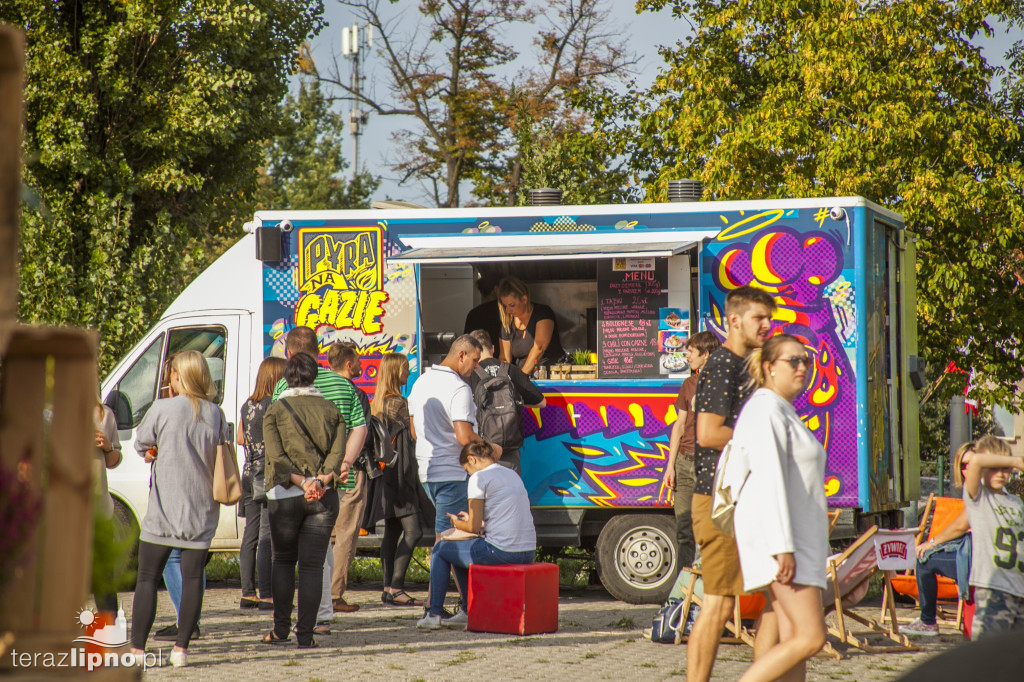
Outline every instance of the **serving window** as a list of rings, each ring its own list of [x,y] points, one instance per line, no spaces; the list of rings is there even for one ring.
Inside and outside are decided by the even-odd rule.
[[[594,235],[558,235],[564,244],[537,244],[540,235],[500,235],[499,241],[484,235],[410,238],[402,240],[414,248],[393,259],[419,265],[420,315],[425,364],[439,363],[452,339],[463,331],[466,313],[486,299],[475,287],[479,276],[516,276],[530,288],[531,300],[552,307],[560,340],[565,352],[588,351],[597,357],[598,379],[619,380],[651,379],[684,376],[690,373],[683,354],[692,323],[696,329],[696,241],[706,235],[683,233],[675,239],[635,243],[640,235],[615,234],[616,242],[571,244],[567,242]],[[624,244],[626,236],[635,242]]]

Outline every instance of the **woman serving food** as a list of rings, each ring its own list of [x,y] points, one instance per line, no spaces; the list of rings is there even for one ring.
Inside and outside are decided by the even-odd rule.
[[[516,364],[526,374],[531,374],[540,361],[557,362],[564,355],[553,311],[548,305],[531,302],[528,286],[520,278],[506,277],[498,284],[498,294],[501,305],[502,327],[500,343],[500,360]]]

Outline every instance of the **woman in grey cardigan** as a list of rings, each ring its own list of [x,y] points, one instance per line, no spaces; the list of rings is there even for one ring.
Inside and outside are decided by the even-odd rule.
[[[296,631],[299,649],[316,647],[313,632],[322,591],[323,565],[339,508],[339,500],[333,486],[342,464],[347,436],[346,426],[337,407],[325,399],[313,385],[318,373],[317,362],[304,352],[290,358],[283,372],[288,387],[267,410],[263,424],[265,451],[265,477],[272,544],[273,565],[271,575],[274,610],[274,629],[262,640],[270,645],[288,642],[297,563],[299,580],[298,614]]]
[[[133,606],[131,647],[134,653],[143,652],[155,617],[157,585],[172,548],[181,548],[182,593],[177,641],[169,659],[174,666],[184,666],[190,636],[200,616],[203,596],[203,577],[207,555],[219,518],[219,506],[212,496],[212,474],[218,444],[231,437],[222,413],[211,400],[217,392],[204,356],[195,350],[179,353],[172,361],[170,381],[175,397],[156,401],[144,417],[137,431],[135,446],[140,455],[153,462],[148,508],[141,525],[138,576]]]

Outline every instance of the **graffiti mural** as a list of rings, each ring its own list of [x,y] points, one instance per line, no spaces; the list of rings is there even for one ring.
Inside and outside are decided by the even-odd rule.
[[[798,212],[778,210],[749,215],[726,225],[717,239],[708,244],[702,260],[702,310],[706,327],[724,338],[726,333],[724,302],[727,292],[743,285],[753,285],[771,292],[778,305],[773,333],[787,333],[801,340],[814,361],[809,387],[794,403],[803,421],[824,445],[827,454],[825,489],[831,506],[855,506],[858,500],[857,457],[857,399],[853,348],[856,341],[856,309],[852,284],[853,249],[835,232],[794,220]]]
[[[649,390],[621,387],[593,387],[590,391],[571,385],[545,386],[544,393],[549,405],[541,410],[524,410],[525,440],[523,447],[523,477],[533,505],[544,507],[589,507],[672,506],[671,491],[662,484],[668,456],[668,438],[677,414],[673,405],[676,394],[662,386],[652,386]]]

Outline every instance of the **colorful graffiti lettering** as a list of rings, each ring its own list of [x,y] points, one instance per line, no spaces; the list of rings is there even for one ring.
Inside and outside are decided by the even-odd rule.
[[[799,338],[815,360],[808,390],[794,402],[803,420],[825,447],[828,457],[826,471],[827,487],[832,505],[857,504],[857,409],[854,365],[844,348],[855,320],[852,286],[842,275],[843,268],[853,265],[844,261],[844,248],[840,240],[827,231],[815,229],[804,231],[778,223],[784,216],[780,210],[745,217],[724,229],[705,251],[702,271],[710,280],[705,287],[705,326],[724,338],[726,334],[724,298],[729,291],[744,285],[752,285],[771,292],[778,305],[775,316],[776,330]],[[842,295],[843,307],[834,306],[835,297]],[[843,287],[835,286],[841,279]]]
[[[388,293],[382,290],[383,280],[383,267],[380,226],[373,227],[304,229],[299,232],[299,260],[297,289],[303,294],[295,309],[295,323],[300,326],[314,327],[327,324],[336,329],[360,330],[363,334],[377,334],[383,329],[384,305],[389,299]]]

